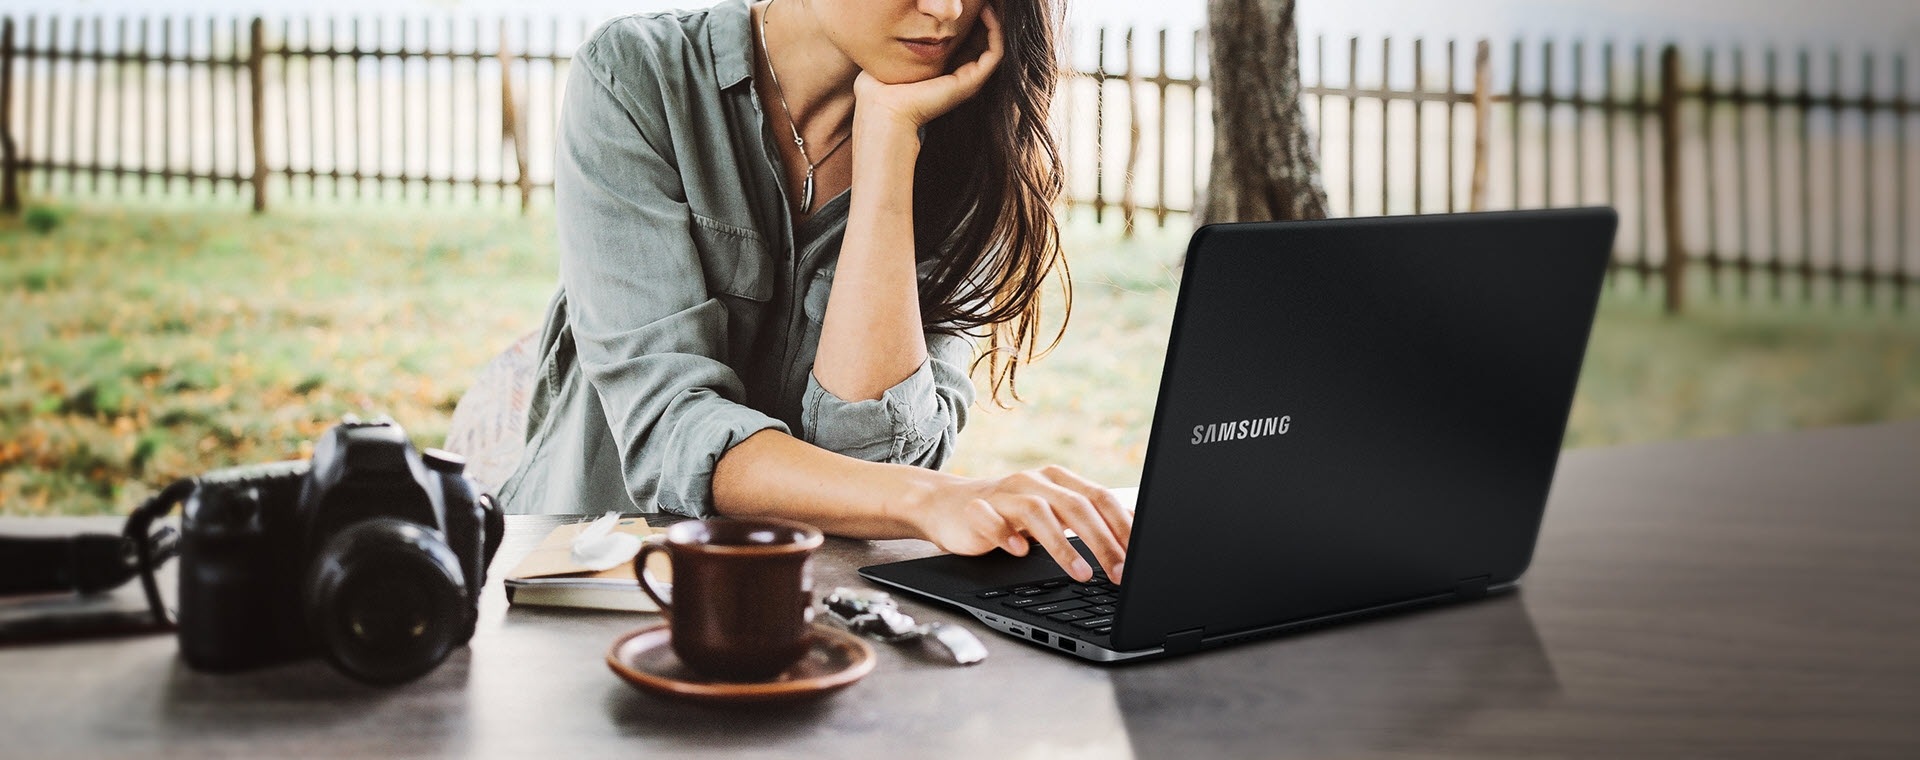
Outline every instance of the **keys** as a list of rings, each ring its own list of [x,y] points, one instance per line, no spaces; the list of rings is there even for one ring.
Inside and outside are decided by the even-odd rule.
[[[977,594],[978,598],[987,599],[1002,597],[1006,596],[1010,593],[1006,590],[992,590]]]
[[[1082,620],[1094,617],[1091,613],[1086,612],[1082,610],[1071,610],[1047,615],[1049,619],[1065,622]]]
[[[1086,609],[1098,615],[1110,615],[1114,613],[1116,608],[1111,605],[1095,605]]]
[[[1104,595],[1086,597],[1085,600],[1090,604],[1099,605],[1112,604],[1117,601],[1117,596],[1110,594],[1102,594]]]
[[[1110,627],[1113,621],[1112,616],[1095,617],[1090,615],[1086,618],[1079,619],[1073,623],[1076,627],[1090,629],[1106,629]],[[1105,632],[1105,630],[1101,630],[1098,632]]]
[[[1087,602],[1078,600],[1065,600],[1044,604],[1031,606],[1026,610],[1034,614],[1045,615],[1083,608],[1089,606]]]
[[[1038,595],[1020,597],[1002,602],[1006,606],[1018,609],[1024,609],[1033,606],[1072,599],[1079,600],[1075,595],[1063,592],[1050,592]]]

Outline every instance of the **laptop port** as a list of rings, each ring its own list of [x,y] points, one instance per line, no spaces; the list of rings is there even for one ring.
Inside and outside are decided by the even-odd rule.
[[[1076,651],[1075,642],[1066,638],[1062,637],[1057,642],[1058,647],[1063,650],[1071,653]]]
[[[1030,631],[1031,638],[1036,641],[1043,644],[1049,644],[1051,637],[1047,632],[1037,628]]]

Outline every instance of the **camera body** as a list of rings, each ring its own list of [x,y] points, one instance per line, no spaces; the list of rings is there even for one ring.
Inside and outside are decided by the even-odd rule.
[[[464,472],[464,459],[447,452],[414,449],[399,426],[385,418],[367,423],[349,416],[317,442],[311,459],[229,468],[200,475],[184,504],[180,541],[178,636],[184,659],[197,670],[233,671],[320,655],[351,676],[370,683],[397,683],[424,675],[471,638],[487,569],[505,530],[499,508]]]

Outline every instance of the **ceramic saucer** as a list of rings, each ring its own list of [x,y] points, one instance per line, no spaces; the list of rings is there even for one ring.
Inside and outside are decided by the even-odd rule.
[[[671,650],[668,625],[663,624],[630,631],[615,640],[605,659],[615,674],[642,690],[664,695],[713,702],[768,702],[816,697],[839,690],[861,679],[875,667],[877,657],[869,644],[847,632],[817,624],[812,626],[807,654],[779,675],[766,681],[741,682],[725,681],[705,676],[684,665]]]

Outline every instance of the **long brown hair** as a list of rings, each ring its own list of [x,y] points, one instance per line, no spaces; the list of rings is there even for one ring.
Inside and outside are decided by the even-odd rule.
[[[1042,284],[1058,265],[1066,312],[1071,313],[1072,291],[1053,206],[1063,187],[1063,163],[1048,119],[1059,73],[1056,33],[1063,26],[1064,0],[988,0],[1000,14],[1004,31],[1003,59],[978,94],[929,124],[916,167],[914,219],[917,251],[940,252],[937,265],[920,292],[922,321],[931,330],[986,338],[972,369],[986,365],[991,399],[1003,408],[1002,390],[1018,401],[1014,378],[1020,366],[1051,352],[1064,334],[1065,319],[1045,349],[1039,348]]]

